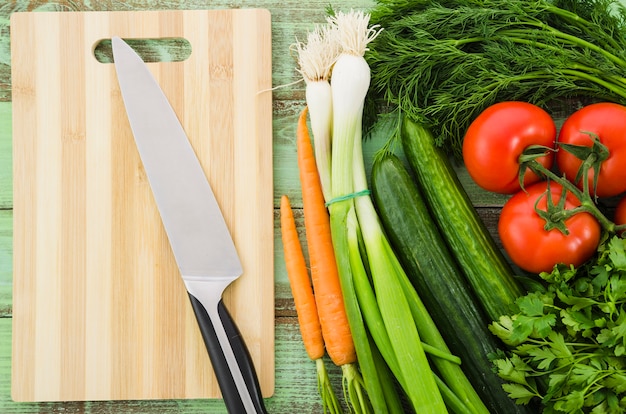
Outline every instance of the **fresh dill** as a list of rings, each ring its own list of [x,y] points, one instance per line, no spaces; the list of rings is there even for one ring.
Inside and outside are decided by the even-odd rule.
[[[385,105],[429,126],[436,136],[438,145],[459,157],[465,131],[474,118],[487,107],[499,101],[522,100],[547,108],[555,100],[573,98],[610,101],[626,104],[626,8],[616,0],[379,0],[372,12],[372,21],[384,29],[370,48],[368,60],[372,70],[372,86],[370,92],[370,106]]]

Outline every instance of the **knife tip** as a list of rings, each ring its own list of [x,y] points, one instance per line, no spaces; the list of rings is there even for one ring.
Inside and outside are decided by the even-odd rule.
[[[116,61],[115,56],[121,53],[124,49],[128,47],[127,43],[120,37],[118,36],[112,36],[111,39],[111,43],[113,58],[114,63]]]

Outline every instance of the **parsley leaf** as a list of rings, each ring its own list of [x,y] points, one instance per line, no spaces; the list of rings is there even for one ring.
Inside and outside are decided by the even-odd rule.
[[[610,258],[617,271],[618,270],[626,271],[626,239],[622,239],[617,237],[610,240]]]
[[[516,301],[517,309],[515,314],[505,315],[490,325],[491,332],[509,346],[509,350],[494,356],[495,369],[504,381],[503,387],[518,404],[528,404],[537,398],[542,402],[543,414],[625,414],[626,409],[626,241],[616,236],[602,243],[595,258],[579,268],[556,266],[552,272],[540,274],[547,284],[546,290],[529,293]]]

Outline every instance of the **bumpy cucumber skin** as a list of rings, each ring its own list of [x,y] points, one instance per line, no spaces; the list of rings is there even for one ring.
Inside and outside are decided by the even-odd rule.
[[[510,314],[515,300],[523,294],[523,289],[514,277],[514,272],[504,256],[497,246],[478,215],[457,176],[448,157],[441,148],[436,147],[433,137],[429,130],[421,125],[405,118],[402,124],[401,133],[402,147],[412,170],[415,174],[417,185],[427,201],[429,209],[450,249],[488,317],[493,321],[498,320],[500,316]]]
[[[488,329],[489,319],[483,312],[441,235],[422,196],[402,162],[395,155],[385,155],[374,162],[372,173],[372,193],[381,221],[399,259],[451,351],[461,358],[463,370],[476,391],[491,413],[513,414],[518,413],[529,413],[526,407],[516,405],[501,387],[503,382],[493,370],[493,365],[489,359],[490,354],[496,352],[501,344]]]

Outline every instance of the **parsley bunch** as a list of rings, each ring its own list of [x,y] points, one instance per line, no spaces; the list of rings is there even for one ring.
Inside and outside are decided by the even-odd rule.
[[[601,243],[597,256],[578,269],[557,264],[551,273],[541,273],[541,277],[546,283],[545,290],[535,291],[517,299],[518,313],[504,316],[490,326],[491,331],[509,345],[510,353],[502,352],[493,359],[498,373],[505,382],[502,386],[518,404],[528,404],[531,400],[540,399],[546,414],[568,413],[616,414],[626,412],[626,240],[615,236]]]

